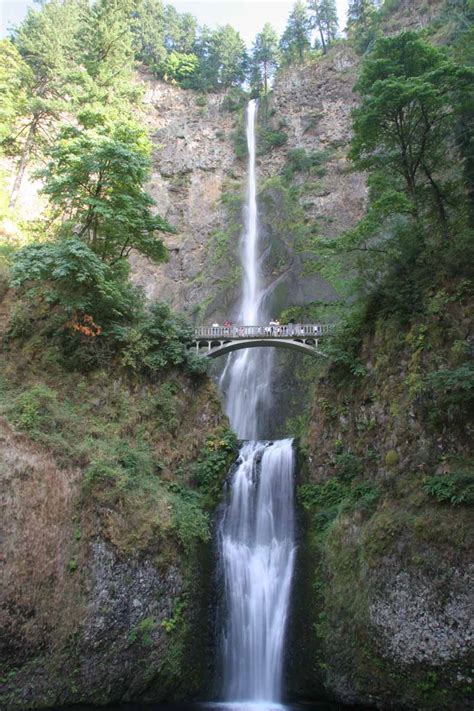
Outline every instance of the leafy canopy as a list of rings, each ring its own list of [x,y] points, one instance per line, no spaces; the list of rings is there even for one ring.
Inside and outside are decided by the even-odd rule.
[[[81,127],[66,126],[61,129],[57,143],[50,149],[50,162],[39,174],[45,181],[43,190],[57,210],[58,214],[67,217],[61,228],[64,234],[74,234],[83,239],[90,248],[105,261],[112,262],[128,256],[132,249],[136,249],[156,262],[166,258],[166,252],[162,241],[156,237],[156,232],[171,231],[170,225],[161,217],[152,213],[154,202],[142,187],[150,170],[150,145],[143,129],[134,123],[115,120],[98,123],[95,115],[89,127],[90,114],[83,114]]]

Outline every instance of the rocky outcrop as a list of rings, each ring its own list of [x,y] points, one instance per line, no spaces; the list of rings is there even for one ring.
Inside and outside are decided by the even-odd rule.
[[[174,227],[177,233],[164,237],[169,251],[169,262],[157,267],[138,255],[134,255],[132,262],[135,282],[140,285],[151,299],[163,300],[179,310],[195,316],[203,304],[207,305],[222,289],[226,267],[220,269],[213,255],[216,246],[213,241],[213,234],[226,228],[227,214],[221,200],[227,181],[241,178],[245,168],[237,161],[232,143],[235,115],[226,109],[226,96],[222,94],[201,94],[158,81],[145,74],[140,75],[144,87],[143,116],[153,143],[153,170],[148,189],[157,204],[157,209]]]
[[[142,74],[145,89],[144,110],[154,147],[154,166],[149,188],[159,211],[176,227],[176,234],[164,237],[171,256],[167,264],[155,266],[138,256],[133,256],[134,279],[150,297],[164,300],[197,320],[235,317],[240,293],[240,274],[238,250],[246,169],[245,159],[237,159],[234,146],[236,136],[243,131],[243,109],[229,111],[228,96],[212,94],[204,95],[174,87]],[[275,82],[268,109],[262,105],[260,124],[282,129],[287,136],[286,143],[259,156],[260,224],[263,236],[264,276],[269,287],[269,309],[278,313],[287,306],[334,298],[334,293],[318,272],[307,234],[309,224],[313,233],[329,237],[351,227],[363,213],[366,192],[364,176],[351,172],[347,159],[351,122],[350,113],[357,100],[352,91],[359,59],[348,47],[340,47],[331,51],[327,57],[282,71]],[[298,194],[289,208],[287,204],[289,184],[279,185],[271,181],[282,174],[294,149],[320,154],[321,158],[319,174],[295,173],[292,183]],[[299,215],[288,218],[288,210],[299,209]]]
[[[367,375],[354,378],[338,370],[319,382],[312,411],[309,433],[302,443],[308,456],[299,491],[304,530],[295,605],[296,628],[292,663],[296,694],[311,698],[322,692],[347,703],[372,704],[378,708],[467,710],[472,707],[474,689],[473,567],[474,534],[472,511],[472,414],[467,397],[448,407],[427,389],[425,375],[440,368],[453,373],[460,364],[450,345],[455,342],[472,342],[472,305],[466,302],[428,316],[404,330],[396,323],[378,323],[374,335],[366,337],[360,358]],[[462,484],[464,493],[439,494],[451,482]]]
[[[83,453],[75,460],[68,449],[61,457],[63,429],[68,429],[67,419],[56,425],[57,430],[49,447],[37,441],[41,437],[38,429],[28,436],[0,417],[0,492],[2,503],[2,537],[5,543],[1,560],[3,585],[0,598],[1,658],[0,704],[3,709],[39,708],[83,703],[104,704],[140,699],[153,701],[174,700],[205,692],[212,676],[209,648],[213,631],[208,619],[212,578],[212,546],[205,529],[196,529],[196,519],[207,525],[208,515],[199,508],[186,509],[187,501],[193,500],[193,467],[208,437],[221,437],[224,420],[212,389],[204,383],[192,386],[183,379],[178,393],[181,404],[172,411],[172,395],[177,385],[164,385],[165,390],[155,389],[150,400],[149,384],[137,389],[127,383],[101,381],[101,400],[92,401],[93,410],[98,413],[106,402],[127,402],[129,417],[128,433],[123,433],[124,454],[133,465],[135,437],[131,401],[135,396],[141,410],[151,403],[155,416],[137,426],[158,428],[153,472],[142,472],[140,459],[133,479],[119,481],[119,470],[105,469],[93,483],[89,472],[97,463],[81,433],[75,436]],[[82,409],[81,422],[92,441],[100,435],[104,425]],[[160,422],[158,411],[165,406],[170,426],[168,431]],[[219,476],[222,483],[232,458],[223,462]],[[0,398],[3,413],[17,396],[10,392],[7,403]],[[67,414],[75,415],[69,394]],[[177,442],[175,426],[179,428],[183,446]],[[120,404],[111,419],[121,419]]]

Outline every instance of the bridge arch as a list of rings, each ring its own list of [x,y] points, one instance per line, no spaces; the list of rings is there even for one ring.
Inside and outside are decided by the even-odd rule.
[[[195,329],[194,338],[194,346],[198,355],[202,357],[216,358],[238,350],[259,347],[273,347],[290,349],[302,353],[320,357],[324,355],[319,348],[319,342],[321,338],[329,336],[332,331],[332,326],[327,324],[299,324],[281,325],[277,323],[259,326],[222,326],[200,327]]]
[[[301,341],[291,341],[283,339],[259,339],[253,338],[253,339],[222,342],[218,344],[214,341],[209,343],[201,342],[197,345],[198,353],[200,356],[213,359],[230,353],[238,350],[259,347],[269,347],[284,348],[299,352],[307,355],[318,356],[324,356],[317,348],[314,342],[312,344]]]

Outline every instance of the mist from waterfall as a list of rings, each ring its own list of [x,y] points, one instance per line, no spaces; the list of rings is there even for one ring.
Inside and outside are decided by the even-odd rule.
[[[296,547],[295,536],[293,490],[294,454],[292,440],[257,441],[262,434],[268,432],[271,424],[272,404],[271,392],[273,365],[273,350],[269,348],[251,348],[230,356],[221,378],[221,384],[226,392],[226,410],[233,428],[240,439],[249,440],[242,445],[238,462],[229,485],[229,495],[219,526],[220,561],[225,591],[225,620],[222,633],[223,667],[223,696],[226,701],[277,702],[281,700],[286,630]],[[244,228],[241,240],[241,256],[243,271],[242,299],[238,322],[243,325],[259,325],[269,318],[262,307],[264,293],[260,267],[257,197],[255,124],[257,113],[257,101],[249,101],[246,117],[247,139],[249,157],[247,193]]]

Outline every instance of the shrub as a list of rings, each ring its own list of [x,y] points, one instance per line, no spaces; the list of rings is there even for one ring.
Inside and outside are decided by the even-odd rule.
[[[398,454],[395,450],[390,450],[386,453],[385,458],[385,465],[390,468],[397,466],[400,458]]]
[[[174,493],[171,500],[173,524],[177,539],[186,553],[190,553],[195,545],[197,541],[207,542],[210,538],[210,524],[208,514],[204,512],[201,506],[202,500],[199,494],[188,489],[183,488],[179,488],[175,485],[173,488]]]
[[[222,483],[229,468],[237,453],[237,440],[235,434],[230,430],[224,430],[222,434],[218,437],[209,437],[202,451],[198,460],[193,469],[193,478],[195,483],[199,489],[205,496],[207,504],[211,505],[217,502],[220,496],[222,487]]]
[[[326,172],[324,165],[328,160],[331,154],[331,150],[325,150],[310,152],[309,153],[303,148],[298,148],[288,151],[286,162],[283,173],[287,179],[291,179],[298,172],[310,172],[322,178]]]
[[[341,482],[334,477],[320,484],[306,484],[301,486],[299,490],[299,495],[304,508],[309,509],[316,506],[323,508],[329,508],[340,503],[347,494],[347,485]]]
[[[148,617],[140,621],[135,627],[131,629],[128,635],[128,641],[131,645],[137,641],[146,646],[152,646],[153,640],[151,634],[156,627],[156,621],[152,618]]]
[[[438,503],[449,503],[452,505],[474,505],[474,473],[466,471],[460,471],[452,474],[444,475],[437,475],[426,478],[424,482],[424,490],[431,496],[435,498]]]
[[[430,413],[430,418],[434,423],[455,419],[461,412],[467,414],[474,403],[474,366],[468,362],[455,369],[444,369],[428,374],[424,379],[421,390],[422,396],[426,403],[432,403],[433,407]]]
[[[271,129],[264,127],[260,127],[257,138],[257,151],[258,155],[265,155],[274,148],[283,146],[288,140],[288,136],[284,131]]]
[[[244,90],[240,87],[231,87],[227,92],[222,102],[221,106],[224,111],[233,112],[240,110],[244,107],[248,100],[248,96]]]
[[[57,409],[57,393],[41,383],[24,391],[16,398],[10,415],[14,424],[23,430],[27,431],[32,437],[37,436],[41,431],[54,429],[55,424],[55,420],[54,416]]]
[[[338,478],[344,481],[350,481],[363,472],[363,464],[360,458],[350,452],[343,452],[335,456],[335,467]]]

